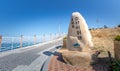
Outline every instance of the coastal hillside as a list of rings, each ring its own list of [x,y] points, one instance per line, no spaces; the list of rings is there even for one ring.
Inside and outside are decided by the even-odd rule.
[[[110,51],[111,51],[112,55],[113,54],[114,46],[113,42],[114,44],[114,39],[116,35],[120,35],[120,28],[101,28],[103,29],[98,29],[90,30],[90,31],[92,35],[92,40],[94,44],[95,49],[97,50]]]

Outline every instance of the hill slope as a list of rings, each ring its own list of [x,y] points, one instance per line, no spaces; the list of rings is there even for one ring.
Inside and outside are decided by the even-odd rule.
[[[98,50],[111,51],[113,55],[114,50],[113,52],[114,48],[114,38],[116,35],[120,35],[120,28],[104,28],[102,29],[98,29],[92,30],[90,31],[92,35],[93,39],[92,40],[94,44],[96,50],[97,49]]]

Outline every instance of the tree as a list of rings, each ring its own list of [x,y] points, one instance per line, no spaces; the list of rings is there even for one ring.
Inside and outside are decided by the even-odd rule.
[[[108,28],[105,24],[104,27],[104,28]]]
[[[117,26],[120,27],[120,24]]]

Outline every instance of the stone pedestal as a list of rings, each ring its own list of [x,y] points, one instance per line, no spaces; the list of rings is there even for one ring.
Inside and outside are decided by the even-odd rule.
[[[119,60],[120,60],[120,41],[114,41],[114,54],[116,59]]]
[[[96,52],[92,53],[94,52],[87,52],[73,51],[65,50],[61,52],[59,53],[61,53],[63,58],[66,63],[74,66],[78,66],[89,67],[91,63],[92,64],[94,63],[97,62],[97,55],[93,54]]]

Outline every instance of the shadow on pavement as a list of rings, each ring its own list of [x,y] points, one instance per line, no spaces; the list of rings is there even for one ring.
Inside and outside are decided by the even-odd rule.
[[[91,65],[94,70],[97,71],[110,71],[109,64],[109,57],[106,57],[102,58],[98,58],[98,60],[96,64]]]
[[[51,56],[53,53],[49,51],[45,51],[45,52],[42,53],[48,56]]]
[[[51,56],[53,53],[53,55],[57,53],[52,51],[56,51],[54,50],[61,48],[63,46],[58,46],[48,51],[43,52],[43,54],[48,55],[46,56]]]
[[[62,54],[57,52],[54,52],[54,55],[59,57],[56,59],[58,60],[65,63],[65,62],[62,57]]]

